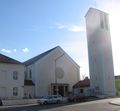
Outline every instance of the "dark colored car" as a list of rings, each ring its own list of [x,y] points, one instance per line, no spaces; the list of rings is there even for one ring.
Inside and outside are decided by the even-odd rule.
[[[3,106],[2,101],[0,98],[0,106]]]
[[[71,102],[82,102],[87,100],[89,98],[85,96],[81,96],[75,95],[77,96],[72,96],[68,98],[68,101]]]

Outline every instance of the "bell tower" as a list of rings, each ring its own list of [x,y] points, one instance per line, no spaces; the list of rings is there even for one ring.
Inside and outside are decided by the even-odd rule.
[[[115,86],[114,71],[113,65],[112,48],[111,43],[110,30],[109,25],[108,14],[104,12],[94,8],[90,8],[87,13],[85,17],[86,21],[87,38],[88,48],[89,65],[90,77],[91,89],[93,89],[94,93],[95,94],[109,96],[115,96],[116,92]]]

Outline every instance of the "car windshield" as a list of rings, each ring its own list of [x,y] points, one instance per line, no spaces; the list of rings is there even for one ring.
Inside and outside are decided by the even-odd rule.
[[[42,97],[45,99],[49,99],[53,97],[50,96],[49,96]]]

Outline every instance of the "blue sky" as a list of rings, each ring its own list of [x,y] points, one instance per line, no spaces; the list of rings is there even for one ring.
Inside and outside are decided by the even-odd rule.
[[[120,74],[120,67],[119,69],[120,63],[120,50],[118,50],[120,45],[118,41],[119,31],[114,28],[118,26],[117,20],[120,21],[120,14],[118,14],[120,10],[120,4],[119,0],[0,0],[0,53],[9,56],[22,62],[35,56],[54,47],[59,45],[60,46],[80,65],[81,73],[83,76],[89,74],[88,66],[87,47],[86,34],[85,23],[85,19],[84,17],[87,11],[90,7],[95,7],[100,9],[109,13],[110,17],[110,23],[112,27],[111,30],[113,48],[114,58],[115,74]],[[116,11],[118,11],[117,15]],[[114,20],[116,21],[115,23]]]

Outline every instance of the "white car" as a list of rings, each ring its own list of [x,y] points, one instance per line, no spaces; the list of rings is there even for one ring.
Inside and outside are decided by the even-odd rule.
[[[41,97],[38,101],[37,100],[38,104],[43,104],[56,103],[60,103],[64,100],[63,99],[61,95],[49,95],[51,96],[47,96]]]

